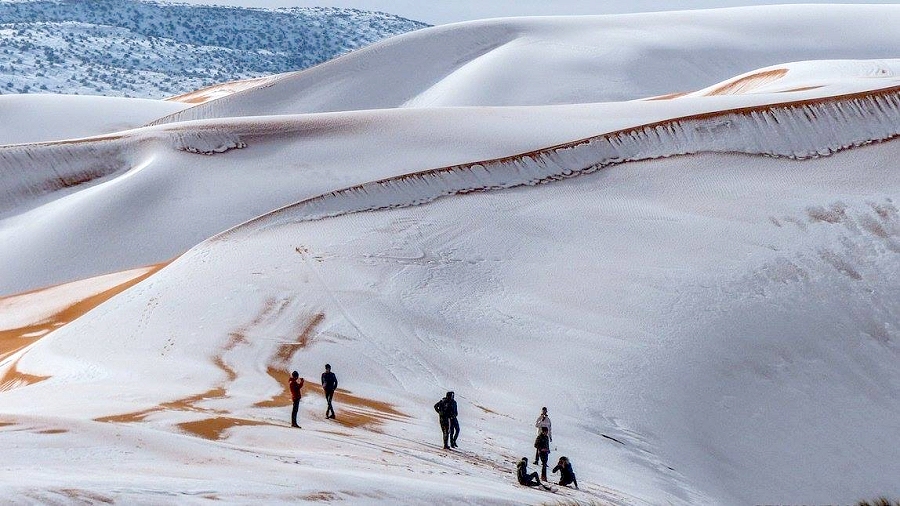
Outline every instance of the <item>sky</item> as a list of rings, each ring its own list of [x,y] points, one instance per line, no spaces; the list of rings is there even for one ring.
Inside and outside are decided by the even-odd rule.
[[[452,0],[436,1],[414,0],[181,0],[191,4],[212,4],[270,8],[323,6],[346,7],[385,12],[436,25],[478,19],[497,17],[560,15],[606,14],[728,7],[732,6],[792,3],[863,3],[859,2],[841,2],[814,0],[791,2],[767,0],[551,0]],[[886,4],[895,3],[891,0],[870,0],[864,3]]]

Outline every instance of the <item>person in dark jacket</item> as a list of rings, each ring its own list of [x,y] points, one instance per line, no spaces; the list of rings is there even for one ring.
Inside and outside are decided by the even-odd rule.
[[[527,457],[523,457],[517,464],[517,480],[521,485],[533,487],[537,485],[549,490],[550,488],[540,482],[537,472],[527,473],[528,460]]]
[[[338,382],[335,374],[331,370],[330,364],[325,364],[325,371],[321,377],[321,382],[327,403],[326,414],[326,419],[331,418],[336,418],[332,404],[333,395],[337,388]]]
[[[547,481],[547,471],[549,454],[550,452],[549,431],[547,427],[542,427],[541,432],[537,437],[535,441],[534,446],[538,452],[542,468],[541,473],[541,478],[543,481]]]
[[[301,399],[301,389],[304,383],[304,379],[300,378],[298,371],[293,371],[289,383],[289,387],[291,394],[293,406],[291,416],[291,427],[301,428],[297,423],[297,416],[299,408],[299,403]]]
[[[564,456],[561,456],[557,464],[552,470],[553,473],[560,472],[560,477],[559,486],[567,486],[570,484],[574,484],[575,489],[578,489],[577,480],[570,462],[568,458]]]
[[[546,427],[548,431],[548,436],[551,443],[552,441],[552,429],[551,422],[550,418],[548,414],[547,407],[543,407],[541,413],[534,424],[537,429],[537,435],[540,435],[542,428]],[[536,449],[535,458],[536,464],[539,460],[539,453]]]
[[[435,411],[439,414],[439,420],[443,435],[443,440],[444,448],[447,449],[458,447],[456,442],[460,431],[457,417],[458,415],[457,404],[454,398],[454,392],[448,391],[446,396],[437,402],[434,406]]]

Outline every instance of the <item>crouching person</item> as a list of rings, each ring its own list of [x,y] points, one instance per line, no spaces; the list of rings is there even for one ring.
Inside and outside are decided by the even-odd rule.
[[[568,458],[562,455],[558,461],[557,465],[552,470],[553,473],[560,472],[560,477],[559,486],[567,486],[570,484],[574,484],[575,489],[578,489],[577,480],[570,462]]]

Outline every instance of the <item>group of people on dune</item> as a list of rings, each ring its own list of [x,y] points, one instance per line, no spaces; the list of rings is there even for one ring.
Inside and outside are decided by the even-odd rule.
[[[535,464],[540,463],[541,467],[540,479],[537,472],[528,473],[528,457],[522,457],[517,465],[517,478],[519,483],[526,486],[540,486],[549,489],[543,482],[548,481],[547,476],[548,461],[550,452],[550,443],[552,439],[552,427],[550,418],[546,407],[543,407],[540,414],[535,423],[538,433],[534,443],[535,452]],[[571,484],[578,490],[577,480],[571,463],[567,457],[561,456],[557,464],[552,470],[553,473],[560,472],[559,486],[567,486]]]
[[[517,480],[523,486],[539,486],[549,489],[542,481],[546,482],[552,430],[551,421],[546,407],[543,408],[535,423],[538,433],[534,443],[535,453],[535,464],[541,463],[540,478],[537,472],[528,473],[528,458],[523,456],[517,465]],[[444,449],[458,448],[457,441],[460,431],[458,419],[458,408],[453,390],[449,392],[433,406],[439,417]],[[325,418],[334,420],[335,414],[332,402],[338,383],[336,376],[331,370],[330,364],[325,364],[325,370],[322,374],[321,381],[327,404]],[[289,380],[289,387],[292,399],[291,427],[301,428],[297,422],[297,418],[304,379],[299,377],[298,371],[293,371]],[[572,484],[577,490],[578,486],[571,462],[563,455],[551,472],[560,472],[559,486],[567,486]]]
[[[535,423],[538,433],[534,443],[535,451],[535,463],[541,462],[541,474],[539,478],[537,472],[528,473],[528,458],[523,456],[517,465],[517,479],[520,484],[527,486],[539,486],[550,489],[541,482],[546,482],[552,432],[551,421],[546,407],[543,407],[541,413]],[[443,437],[443,449],[456,448],[460,427],[457,419],[458,415],[458,410],[453,391],[448,391],[445,396],[434,405],[434,409],[438,414]],[[573,485],[577,489],[577,482],[572,465],[567,457],[562,456],[552,471],[553,473],[560,472],[560,478],[559,485],[564,486]]]

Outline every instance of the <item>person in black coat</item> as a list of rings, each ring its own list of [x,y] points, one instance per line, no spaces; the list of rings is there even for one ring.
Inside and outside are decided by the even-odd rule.
[[[537,451],[538,452],[542,468],[541,473],[541,479],[546,482],[547,478],[547,473],[548,461],[550,450],[549,431],[547,427],[542,427],[541,432],[537,437],[535,441],[534,446]]]
[[[568,458],[564,456],[562,456],[552,471],[553,473],[560,472],[560,477],[559,486],[567,486],[572,483],[577,490],[578,488],[577,480],[570,462]]]
[[[439,414],[439,420],[443,435],[443,444],[445,449],[448,449],[457,447],[457,439],[460,430],[457,418],[458,414],[456,401],[454,399],[454,392],[449,391],[444,398],[437,402],[434,406],[435,411]]]
[[[321,381],[327,403],[326,414],[326,418],[336,418],[332,404],[333,395],[337,388],[338,382],[335,374],[331,370],[330,364],[325,364],[325,371],[321,376]]]
[[[538,477],[538,472],[527,473],[528,460],[527,457],[523,457],[517,464],[517,480],[521,485],[533,487],[536,486],[540,486],[546,489],[550,489],[546,485],[542,484]]]

